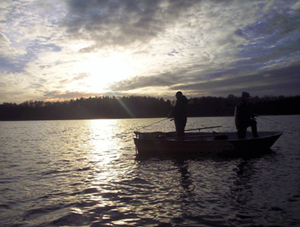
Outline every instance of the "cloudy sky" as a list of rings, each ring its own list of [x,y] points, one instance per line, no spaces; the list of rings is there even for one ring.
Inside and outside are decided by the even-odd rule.
[[[300,0],[259,0],[255,1],[225,0],[198,0],[35,0],[0,0],[0,102],[12,102],[19,103],[29,100],[58,100],[105,95],[143,95],[168,98],[173,97],[176,91],[180,90],[189,97],[211,96],[226,97],[230,94],[239,96],[244,90],[261,97],[267,95],[279,96],[300,95]]]

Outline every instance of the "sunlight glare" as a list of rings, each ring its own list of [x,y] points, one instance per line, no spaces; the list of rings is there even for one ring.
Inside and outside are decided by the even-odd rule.
[[[117,54],[111,56],[106,58],[93,58],[89,61],[83,64],[83,70],[90,75],[85,81],[90,86],[91,90],[90,92],[99,92],[99,90],[105,91],[107,86],[111,83],[122,80],[135,75],[136,71],[135,69],[125,57]]]
[[[95,171],[92,176],[91,182],[95,185],[103,184],[113,179],[118,178],[117,174],[114,170],[115,163],[119,158],[121,154],[117,151],[120,149],[119,144],[116,140],[115,136],[117,132],[114,130],[115,120],[106,120],[103,119],[99,120],[90,120],[91,138],[90,143],[94,148],[92,152],[91,151],[90,161],[94,163]]]
[[[114,137],[114,133],[111,129],[112,120],[100,119],[98,120],[91,120],[91,126],[90,128],[92,132],[92,137],[93,139],[89,142],[95,147],[94,152],[97,154],[107,151],[109,151],[113,146],[114,148],[115,142],[111,139]]]

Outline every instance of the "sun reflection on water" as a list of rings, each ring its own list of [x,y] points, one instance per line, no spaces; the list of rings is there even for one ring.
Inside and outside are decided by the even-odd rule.
[[[94,172],[92,173],[91,180],[92,185],[96,186],[102,185],[110,180],[115,177],[114,165],[116,161],[120,156],[120,152],[118,152],[119,148],[118,144],[114,138],[116,132],[113,129],[114,121],[110,120],[91,120],[90,123],[90,138],[89,142],[92,148],[90,155],[90,161],[93,165]]]
[[[114,131],[112,126],[114,122],[110,120],[94,120],[89,122],[91,123],[90,127],[91,132],[90,139],[90,144],[94,146],[93,154],[98,154],[102,152],[118,149],[118,147],[115,140],[114,139],[115,131]]]

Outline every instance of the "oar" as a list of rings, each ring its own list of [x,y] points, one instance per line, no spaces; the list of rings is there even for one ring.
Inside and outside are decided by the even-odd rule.
[[[190,131],[199,130],[199,131],[203,129],[216,128],[221,127],[223,126],[210,126],[212,127],[207,127],[199,128],[184,130],[186,131]]]

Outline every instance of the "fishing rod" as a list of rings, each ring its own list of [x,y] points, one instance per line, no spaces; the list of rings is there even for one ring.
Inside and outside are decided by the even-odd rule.
[[[187,131],[191,131],[198,130],[199,131],[203,129],[216,128],[221,127],[223,126],[212,126],[210,127],[204,127],[200,128],[190,129],[184,130]]]
[[[147,125],[137,130],[145,129],[143,128],[149,127],[155,124],[159,123],[163,121],[168,120],[168,118],[164,118],[166,119],[163,119],[159,121],[153,123],[149,125]]]

